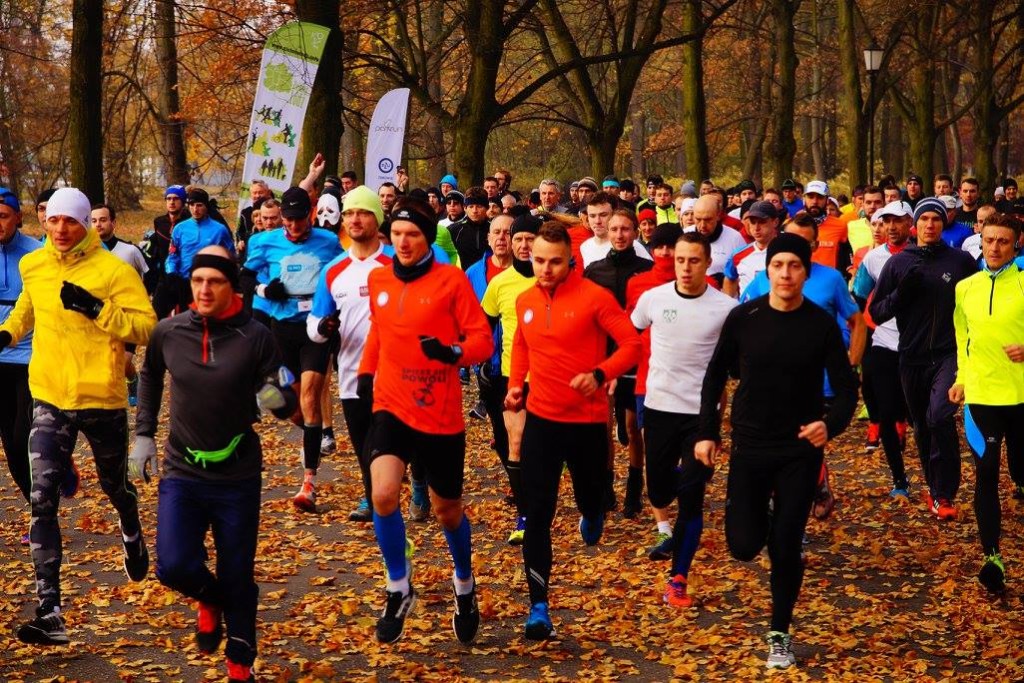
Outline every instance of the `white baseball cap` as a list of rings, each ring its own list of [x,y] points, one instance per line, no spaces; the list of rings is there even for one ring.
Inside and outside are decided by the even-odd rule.
[[[957,208],[957,198],[951,195],[943,195],[936,198],[946,206],[947,210],[953,210]]]
[[[828,185],[824,181],[818,180],[814,180],[807,183],[804,190],[804,194],[816,194],[827,197],[829,193]]]
[[[913,216],[913,210],[908,202],[902,201],[895,201],[889,203],[875,213],[872,218],[872,221],[879,220],[885,216],[904,217]]]

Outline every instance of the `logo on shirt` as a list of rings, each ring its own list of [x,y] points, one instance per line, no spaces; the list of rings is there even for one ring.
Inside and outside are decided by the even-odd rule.
[[[663,309],[663,318],[666,322],[671,323],[675,322],[677,318],[677,309]]]
[[[386,305],[389,300],[389,296],[387,292],[380,292],[377,298],[377,305],[382,307]]]
[[[948,273],[943,273],[942,278],[944,282],[948,283],[950,282],[952,278],[951,274],[947,272]]]
[[[534,318],[534,313],[532,309],[526,309],[523,316],[523,320],[524,324],[529,324]]]
[[[368,286],[364,285],[359,287],[359,296],[362,297],[367,297],[369,294],[369,290]]]

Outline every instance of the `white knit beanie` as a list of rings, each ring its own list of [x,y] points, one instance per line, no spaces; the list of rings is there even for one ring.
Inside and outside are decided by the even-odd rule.
[[[57,190],[48,200],[46,208],[46,218],[48,219],[53,216],[67,216],[77,221],[86,228],[90,227],[91,204],[86,195],[76,188],[66,187]]]

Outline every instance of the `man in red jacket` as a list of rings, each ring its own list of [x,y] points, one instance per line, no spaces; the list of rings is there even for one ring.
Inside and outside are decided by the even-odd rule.
[[[526,638],[541,641],[555,633],[548,613],[548,583],[552,559],[550,536],[563,464],[567,464],[572,480],[577,507],[581,514],[580,531],[586,545],[597,545],[603,530],[603,488],[606,470],[608,397],[603,385],[638,364],[642,344],[627,315],[611,292],[583,278],[571,265],[571,238],[563,226],[550,221],[542,226],[534,242],[532,257],[537,284],[520,295],[516,303],[518,324],[514,341],[506,409],[519,412],[524,406],[523,387],[529,372],[530,390],[525,402],[527,414],[522,443],[521,462],[526,511],[524,554],[531,606],[525,629]],[[618,349],[607,357],[609,336]]]
[[[412,566],[398,497],[407,465],[415,460],[424,468],[433,510],[444,531],[454,564],[455,613],[452,624],[458,640],[467,643],[474,639],[480,622],[471,559],[471,531],[461,503],[465,452],[465,427],[461,409],[462,392],[458,369],[488,360],[493,352],[492,332],[466,276],[456,267],[435,263],[431,246],[438,230],[433,211],[425,201],[402,197],[391,213],[391,240],[396,254],[390,268],[378,268],[369,275],[370,329],[358,374],[357,392],[361,398],[372,396],[373,416],[367,448],[371,477],[374,527],[386,567],[386,607],[375,628],[378,641],[391,644],[402,636],[405,618],[415,605],[415,591],[410,583]]]

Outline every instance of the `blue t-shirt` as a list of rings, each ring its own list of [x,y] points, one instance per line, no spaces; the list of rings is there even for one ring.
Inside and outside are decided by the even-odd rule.
[[[805,209],[805,205],[801,199],[797,199],[792,202],[786,202],[784,199],[782,202],[790,217],[794,217],[796,214]]]
[[[256,273],[257,282],[266,283],[279,278],[285,286],[290,298],[284,301],[265,300],[267,312],[273,319],[285,322],[302,322],[309,315],[320,271],[342,252],[337,235],[325,229],[312,228],[308,237],[303,242],[293,242],[288,239],[284,228],[259,233],[251,237],[247,249],[247,259],[244,267]]]
[[[962,222],[952,222],[947,229],[942,230],[941,239],[949,246],[956,249],[961,249],[964,241],[974,233],[974,226],[966,224]]]

